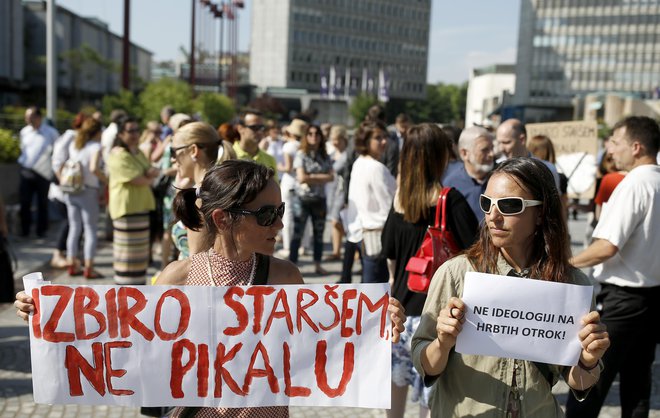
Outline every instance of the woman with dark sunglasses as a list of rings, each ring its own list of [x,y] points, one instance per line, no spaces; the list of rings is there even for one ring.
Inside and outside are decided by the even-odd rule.
[[[285,207],[281,199],[281,192],[272,170],[262,165],[242,160],[230,160],[208,170],[200,187],[181,190],[175,199],[173,212],[189,229],[199,231],[204,237],[208,250],[193,255],[188,259],[172,263],[159,276],[157,284],[221,286],[240,285],[264,285],[303,284],[301,273],[295,265],[288,261],[272,257],[277,235],[283,226],[282,219]],[[172,416],[180,416],[184,409],[201,409],[201,411],[185,411],[186,416],[242,416],[288,417],[288,407],[265,407],[242,411],[223,408],[178,408]],[[396,341],[403,328],[405,318],[398,302],[390,298],[390,309],[395,326],[393,330]]]
[[[480,206],[485,215],[479,239],[466,253],[443,264],[434,275],[420,323],[412,342],[413,362],[428,387],[434,384],[430,407],[432,417],[474,416],[541,417],[563,417],[564,413],[550,390],[561,374],[577,398],[583,399],[600,377],[600,359],[609,346],[609,338],[597,311],[592,311],[582,318],[583,327],[578,335],[583,348],[577,366],[569,367],[487,356],[461,354],[453,350],[457,337],[463,326],[466,307],[461,298],[465,273],[472,271],[589,286],[589,280],[582,272],[569,264],[570,251],[567,226],[552,174],[541,161],[531,158],[516,158],[505,161],[495,169],[480,200]]]

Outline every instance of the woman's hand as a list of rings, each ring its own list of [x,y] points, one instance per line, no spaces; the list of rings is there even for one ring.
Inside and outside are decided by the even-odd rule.
[[[16,294],[16,299],[14,305],[17,309],[17,315],[26,321],[28,320],[30,314],[34,312],[34,301],[26,292],[22,291]]]
[[[390,297],[389,302],[388,310],[392,321],[392,342],[395,343],[400,340],[400,335],[405,329],[404,323],[406,322],[405,310],[401,304],[396,298]]]
[[[456,343],[457,336],[462,331],[462,325],[465,321],[465,311],[466,307],[462,300],[456,297],[449,298],[449,300],[445,308],[440,311],[437,320],[436,329],[438,341],[442,349],[447,350],[451,349]]]
[[[609,336],[606,330],[606,326],[600,322],[600,314],[596,311],[591,311],[581,319],[583,327],[578,334],[579,339],[582,346],[582,350],[580,356],[580,361],[584,367],[590,368],[596,365],[610,345],[610,341]]]

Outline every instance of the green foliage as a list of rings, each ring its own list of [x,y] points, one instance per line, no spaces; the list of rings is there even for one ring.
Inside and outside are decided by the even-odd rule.
[[[379,103],[375,96],[361,93],[356,97],[352,103],[349,108],[349,112],[353,119],[356,126],[362,122],[370,107]]]
[[[20,146],[18,140],[12,135],[12,131],[5,129],[0,129],[0,163],[13,163],[17,160],[20,155]]]
[[[177,113],[184,113],[191,114],[193,109],[193,92],[189,84],[184,81],[168,78],[164,78],[155,82],[149,83],[139,97],[140,110],[137,115],[145,121],[152,120],[160,121],[160,112],[163,107],[167,105],[171,105]]]
[[[221,124],[229,121],[235,116],[235,110],[231,99],[224,95],[211,92],[204,92],[196,98],[193,105],[194,111],[200,115],[202,119],[211,124],[212,126],[217,127]]]
[[[427,85],[426,98],[420,101],[410,101],[406,103],[406,111],[412,118],[416,122],[450,123],[449,122],[457,123],[465,120],[465,109],[467,97],[467,82],[460,85],[446,84],[440,83],[436,85]]]
[[[122,89],[117,95],[107,95],[103,97],[102,104],[102,111],[107,118],[114,109],[121,109],[133,116],[139,116],[140,112],[140,103],[138,99],[132,91]]]

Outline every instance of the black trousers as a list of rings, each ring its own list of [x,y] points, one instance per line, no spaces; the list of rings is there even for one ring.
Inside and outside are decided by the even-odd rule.
[[[597,383],[583,402],[578,402],[569,391],[566,414],[567,418],[597,418],[612,383],[618,373],[620,381],[621,418],[645,418],[649,416],[649,402],[652,384],[652,368],[659,331],[658,324],[660,317],[660,287],[646,288],[630,288],[605,284],[597,297],[597,301],[601,311],[601,320],[607,327],[611,344],[602,359],[605,367]]]
[[[346,239],[344,243],[344,252],[342,264],[342,270],[340,279],[338,283],[343,283],[348,284],[352,283],[352,270],[354,262],[356,252],[360,254],[360,258],[362,259],[360,245],[349,241]]]
[[[36,232],[39,237],[45,236],[48,226],[48,193],[50,182],[46,179],[32,170],[20,168],[20,205],[21,227],[21,233],[25,236],[29,234],[32,223],[32,216],[31,209],[34,196],[36,195],[37,207],[37,217]]]

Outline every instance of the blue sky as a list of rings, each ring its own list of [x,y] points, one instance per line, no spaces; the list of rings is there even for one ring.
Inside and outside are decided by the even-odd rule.
[[[517,43],[520,0],[432,0],[431,32],[429,46],[428,82],[458,83],[468,79],[470,68],[499,63],[515,63]],[[190,24],[191,0],[132,0],[131,5],[131,40],[153,52],[156,60],[180,58],[179,46],[189,49],[190,42]],[[108,23],[112,31],[118,34],[123,33],[123,0],[56,0],[58,4],[84,16],[93,16]],[[250,0],[245,0],[246,8],[241,13],[239,19],[239,50],[247,50],[249,46]]]

